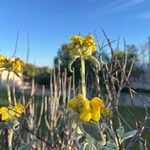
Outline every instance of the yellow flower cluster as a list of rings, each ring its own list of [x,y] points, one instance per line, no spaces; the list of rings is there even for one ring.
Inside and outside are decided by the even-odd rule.
[[[107,107],[105,107],[105,105],[101,99],[97,97],[94,97],[91,101],[86,98],[82,97],[84,96],[80,94],[79,95],[72,99],[68,102],[68,107],[69,107],[75,111],[75,112],[79,113],[79,116],[81,120],[86,122],[93,121],[97,122],[99,121],[101,117],[105,117],[112,114],[111,110]]]
[[[87,57],[89,56],[94,52],[96,51],[96,42],[95,44],[93,35],[90,34],[88,35],[83,38],[80,36],[72,36],[71,39],[72,42],[68,44],[69,53],[71,57],[75,57],[75,56],[79,57],[83,57],[85,59],[89,58]]]
[[[0,54],[0,68],[4,68],[9,71],[13,71],[19,73],[17,72],[22,72],[23,71],[24,63],[23,61],[18,58],[8,58],[4,56],[1,56]]]
[[[11,119],[15,117],[19,118],[23,112],[24,111],[24,107],[21,103],[17,103],[13,108],[1,107],[0,110],[0,120],[5,121]]]

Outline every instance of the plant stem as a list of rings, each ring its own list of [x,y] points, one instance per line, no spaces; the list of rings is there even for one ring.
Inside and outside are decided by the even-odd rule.
[[[12,150],[12,145],[13,133],[13,129],[9,128],[11,129],[8,129],[8,138],[7,136],[8,140],[7,138],[8,142],[8,150]]]
[[[82,87],[82,94],[85,98],[86,96],[86,89],[85,76],[85,62],[83,58],[81,58],[81,73]]]
[[[11,99],[11,94],[9,82],[10,71],[9,73],[8,71],[6,84],[7,88],[7,93],[9,106],[13,105],[12,104]]]
[[[87,134],[86,137],[87,137],[88,145],[88,150],[93,150],[93,147],[92,140],[91,136]]]

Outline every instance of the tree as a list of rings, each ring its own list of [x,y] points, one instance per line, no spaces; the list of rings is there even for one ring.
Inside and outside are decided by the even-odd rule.
[[[27,80],[26,79],[30,81],[31,81],[31,80],[33,76],[33,71],[35,76],[36,75],[39,73],[38,67],[32,64],[27,63],[24,68],[23,73],[23,74],[25,78],[23,79]]]
[[[50,83],[49,78],[49,71],[48,67],[40,67],[30,64],[26,64],[24,69],[23,72],[24,77],[24,81],[31,82],[31,81],[33,77],[35,78],[35,82],[39,84],[40,85],[50,86],[49,85],[49,81]]]
[[[131,77],[134,78],[139,78],[144,72],[144,70],[137,64],[139,64],[138,49],[135,45],[131,44],[133,45],[127,45],[125,51],[119,50],[121,49],[115,49],[114,52],[115,55],[122,65],[125,61],[125,60],[127,56],[127,72],[129,71],[132,64],[133,62],[133,68],[131,73]]]

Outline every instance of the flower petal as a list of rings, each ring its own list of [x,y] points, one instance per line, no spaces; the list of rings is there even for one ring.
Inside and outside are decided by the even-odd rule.
[[[90,101],[92,102],[90,102],[93,107],[99,107],[104,108],[105,106],[104,101],[103,103],[103,99],[102,101],[99,97],[95,97]]]
[[[98,110],[93,110],[92,115],[92,120],[93,120],[97,122],[100,120],[100,111]]]
[[[82,121],[89,122],[91,119],[92,118],[92,114],[88,111],[82,111],[84,112],[80,114],[80,118]]]

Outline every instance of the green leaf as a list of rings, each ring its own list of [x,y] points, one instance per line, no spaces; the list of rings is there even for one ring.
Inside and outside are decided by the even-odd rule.
[[[122,126],[118,126],[120,127],[116,130],[117,132],[117,134],[120,139],[122,139],[122,138],[124,135],[124,127]]]
[[[112,141],[107,141],[107,143],[105,147],[104,145],[104,150],[115,150],[119,149],[117,145]]]
[[[103,146],[105,147],[101,150],[117,150],[108,146]]]
[[[136,134],[138,130],[134,130],[130,131],[124,134],[123,139],[122,137],[122,141],[123,141],[134,136],[136,135],[134,134]]]
[[[34,142],[35,141],[32,141],[24,145],[22,145],[22,146],[17,149],[19,150],[26,150],[30,149]]]
[[[98,141],[98,142],[103,140],[103,138],[102,138],[100,129],[98,128],[98,124],[94,123],[83,123],[82,126],[85,132],[87,133],[97,141]]]
[[[112,137],[116,138],[115,132],[111,129],[109,127],[106,123],[103,123],[103,126],[108,130]]]

